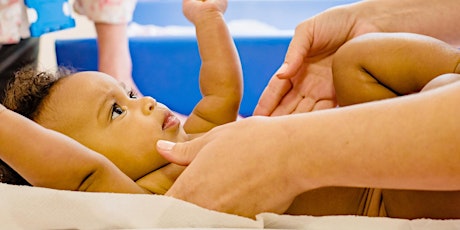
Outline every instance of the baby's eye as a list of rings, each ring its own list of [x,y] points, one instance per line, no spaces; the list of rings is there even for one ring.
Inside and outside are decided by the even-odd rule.
[[[114,103],[112,107],[111,119],[113,120],[117,118],[119,116],[124,113],[124,111],[122,107],[115,103]]]
[[[128,93],[129,98],[135,99],[138,98],[137,93],[132,90],[131,89]]]

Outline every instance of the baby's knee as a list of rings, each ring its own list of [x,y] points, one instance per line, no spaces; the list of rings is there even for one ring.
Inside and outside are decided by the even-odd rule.
[[[366,56],[363,54],[362,45],[360,40],[353,39],[347,42],[339,48],[336,52],[333,57],[332,63],[332,67],[334,82],[344,80],[353,76],[351,73],[359,71],[361,68],[362,62],[362,58]]]
[[[367,78],[370,74],[366,70],[370,68],[375,69],[373,62],[377,49],[375,43],[380,43],[384,42],[383,38],[377,33],[371,33],[359,36],[348,41],[339,48],[334,55],[332,62],[333,79],[337,86],[340,86],[341,82],[348,84],[352,83],[355,81],[358,83],[367,82]]]
[[[364,56],[361,49],[360,42],[356,42],[352,40],[346,43],[339,48],[336,52],[333,57],[332,64],[333,81],[336,92],[338,97],[345,96],[349,95],[349,91],[355,89],[354,85],[361,83],[356,79],[360,74],[361,69],[362,71],[362,57]]]
[[[425,91],[433,89],[456,82],[460,80],[460,74],[454,73],[447,73],[449,74],[444,74],[437,77],[428,82],[422,89],[421,91]]]

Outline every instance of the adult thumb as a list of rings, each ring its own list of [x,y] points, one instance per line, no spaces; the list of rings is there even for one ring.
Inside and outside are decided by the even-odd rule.
[[[190,147],[192,145],[188,142],[176,143],[164,140],[159,140],[156,145],[156,147],[158,151],[164,158],[172,163],[185,166],[189,165],[198,153],[199,149],[195,149]]]

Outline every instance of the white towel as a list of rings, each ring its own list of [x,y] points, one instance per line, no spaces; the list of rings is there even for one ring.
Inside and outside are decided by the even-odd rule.
[[[460,220],[443,220],[421,219],[410,220],[393,218],[379,217],[349,216],[326,216],[320,217],[279,215],[268,213],[258,214],[257,218],[264,220],[264,228],[279,229],[297,229],[320,230],[460,230]]]
[[[0,229],[123,229],[146,228],[182,228],[186,227],[213,228],[263,228],[263,222],[237,216],[208,210],[180,200],[169,197],[156,195],[77,192],[34,187],[0,184]]]
[[[399,230],[449,230],[460,229],[460,220],[434,220],[426,219],[408,220],[388,218],[378,218],[351,216],[329,216],[321,217],[280,215],[268,213],[259,214],[255,220],[238,216],[208,210],[187,202],[164,196],[154,195],[75,192],[34,187],[0,184],[0,229],[123,229],[143,229],[174,228],[178,229],[195,228],[214,228],[261,229],[265,228],[278,229],[316,229],[326,230],[330,229],[375,230],[386,229]]]

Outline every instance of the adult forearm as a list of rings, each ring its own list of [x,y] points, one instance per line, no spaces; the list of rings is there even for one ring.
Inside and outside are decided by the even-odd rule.
[[[456,0],[369,0],[354,4],[351,8],[358,18],[365,19],[385,32],[409,32],[422,34],[438,38],[456,46],[460,46],[460,31],[456,29],[460,24],[460,14],[457,13],[460,6],[460,1]]]
[[[285,118],[286,133],[296,138],[290,138],[287,144],[292,153],[290,164],[296,175],[303,175],[303,181],[304,189],[325,186],[355,186],[408,189],[439,190],[460,190],[460,170],[460,156],[459,152],[460,124],[458,120],[460,109],[458,102],[460,98],[460,83],[455,83],[439,89],[404,97],[382,101],[294,116]],[[303,124],[305,128],[299,128],[299,124]]]
[[[67,164],[72,165],[77,164],[76,161],[72,163],[71,156],[66,157],[59,151],[66,152],[72,148],[73,143],[69,141],[68,145],[65,144],[66,137],[46,129],[31,121],[6,109],[0,113],[2,122],[2,126],[0,133],[1,158],[33,185],[69,189],[77,189],[83,178],[92,170],[83,168],[77,173],[72,172],[72,167],[66,168]],[[59,181],[66,182],[59,185]]]
[[[125,175],[109,161],[102,156],[88,149],[74,140],[54,131],[46,129],[20,115],[6,109],[0,104],[0,109],[4,109],[0,114],[0,119],[2,122],[0,132],[0,158],[8,164],[30,183],[35,186],[69,190],[98,191],[127,192],[138,193],[145,192]]]
[[[99,61],[98,59],[99,70],[113,76],[120,80],[124,80],[129,77],[131,77],[132,66],[132,62],[129,49],[129,45],[127,33],[127,27],[126,23],[117,24],[99,23],[95,23],[96,30],[97,34],[98,45],[98,49]]]

